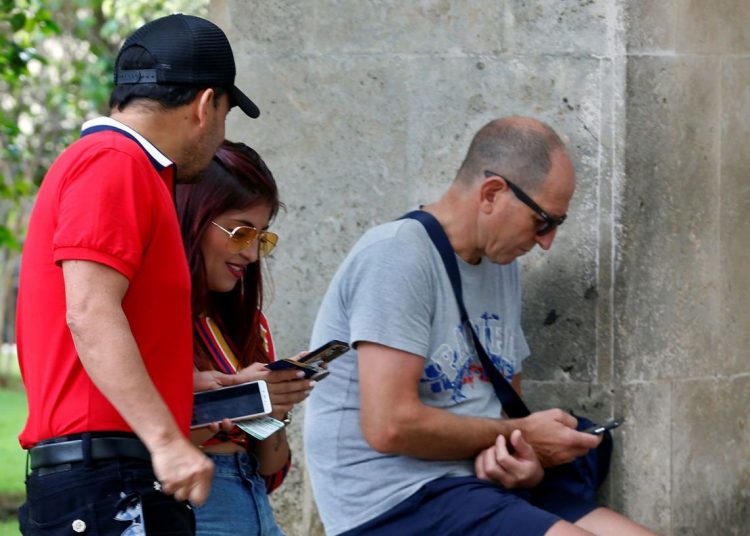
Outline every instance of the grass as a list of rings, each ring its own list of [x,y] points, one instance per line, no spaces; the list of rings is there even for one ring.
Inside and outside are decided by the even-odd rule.
[[[0,522],[0,536],[18,536],[20,533],[17,520],[15,519],[10,519]]]
[[[25,496],[24,484],[26,461],[26,453],[20,447],[17,437],[24,425],[27,412],[26,408],[25,395],[18,372],[14,355],[8,355],[4,350],[0,356],[0,368],[3,372],[4,385],[0,390],[0,455],[0,536],[15,536],[19,535],[16,513]]]
[[[0,414],[0,494],[14,493],[23,493],[26,459],[26,453],[19,445],[17,437],[25,423],[26,413],[25,393],[18,385],[8,388],[0,389],[0,406],[2,410]]]

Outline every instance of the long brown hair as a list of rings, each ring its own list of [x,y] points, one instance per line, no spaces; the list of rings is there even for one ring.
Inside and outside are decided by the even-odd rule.
[[[194,184],[177,184],[176,189],[176,203],[183,241],[191,274],[192,284],[191,306],[194,316],[201,314],[209,315],[220,324],[224,335],[236,349],[240,365],[244,367],[253,362],[269,362],[261,338],[259,324],[259,315],[263,300],[263,280],[260,260],[248,265],[244,276],[231,291],[222,293],[209,291],[204,259],[200,246],[204,235],[213,220],[227,211],[248,209],[259,204],[266,204],[271,208],[271,221],[282,205],[273,175],[257,152],[245,144],[224,141],[217,151],[212,161],[203,173],[200,181]],[[213,368],[209,357],[196,344],[195,363],[200,370]]]

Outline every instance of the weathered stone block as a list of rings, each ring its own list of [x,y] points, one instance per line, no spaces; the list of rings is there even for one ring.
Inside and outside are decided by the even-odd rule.
[[[745,535],[750,521],[750,432],[747,409],[750,405],[750,377],[746,376],[700,379],[677,382],[673,387],[671,437],[672,477],[671,496],[674,534],[689,535],[721,534],[731,536]]]
[[[508,28],[506,40],[511,53],[524,54],[539,54],[606,55],[611,54],[609,35],[616,30],[614,2],[599,2],[588,0],[567,0],[551,2],[539,1],[512,0],[507,2],[496,2],[506,6],[503,15],[503,23]]]
[[[750,49],[750,30],[746,23],[750,18],[750,4],[744,1],[732,0],[714,0],[708,4],[700,0],[688,0],[677,4],[676,14],[675,51],[704,54],[729,53],[747,53]]]
[[[276,58],[314,53],[315,49],[313,42],[315,35],[315,11],[309,2],[286,0],[264,0],[260,1],[234,0],[211,0],[210,18],[222,27],[230,38],[238,67],[243,63],[238,59],[250,55],[263,55]]]
[[[750,359],[748,353],[750,346],[750,269],[750,250],[748,246],[747,225],[742,223],[750,212],[750,182],[747,177],[750,166],[750,155],[747,150],[750,145],[750,118],[747,113],[750,108],[750,60],[745,57],[724,60],[722,68],[722,120],[721,143],[722,150],[720,192],[720,232],[721,256],[716,268],[722,276],[723,318],[721,335],[717,355],[722,357],[727,373],[750,373]]]
[[[422,2],[400,2],[396,0],[363,3],[352,0],[335,0],[318,3],[315,14],[316,30],[315,44],[318,51],[333,54],[416,54],[433,56],[436,50],[448,55],[499,53],[505,50],[506,31],[498,22],[502,20],[502,3],[492,2],[457,3],[444,0],[430,0]]]
[[[669,51],[674,50],[675,28],[678,6],[683,4],[678,0],[626,0],[622,2],[624,7],[625,21],[627,28],[627,52],[632,53],[647,53]]]
[[[616,392],[615,415],[625,417],[625,423],[613,433],[614,449],[610,478],[611,490],[611,507],[659,534],[668,535],[671,527],[672,464],[670,455],[673,443],[671,435],[672,399],[671,387],[668,382],[659,381],[619,387]]]
[[[407,3],[390,0],[363,3],[355,0],[335,0],[313,4],[290,0],[277,0],[249,3],[243,0],[216,1],[212,2],[212,16],[225,28],[242,35],[249,52],[269,54],[418,54],[433,55],[436,50],[451,55],[513,53],[603,55],[608,51],[608,36],[614,15],[607,2],[568,0],[554,2],[526,1],[498,2],[486,0],[468,3],[433,0]]]
[[[576,382],[561,383],[557,382],[542,382],[531,380],[523,380],[523,386],[524,400],[531,411],[539,411],[554,408],[559,408],[567,411],[571,411],[575,414],[587,417],[595,422],[605,422],[613,416],[612,411],[614,403],[614,396],[612,391],[605,386]]]
[[[708,58],[644,58],[631,59],[628,67],[626,161],[626,179],[622,201],[622,226],[615,286],[616,373],[623,381],[672,377],[687,377],[715,372],[724,365],[707,358],[716,350],[720,323],[719,278],[716,268],[718,255],[718,216],[717,212],[720,104],[718,63]]]
[[[629,53],[648,53],[671,52],[681,54],[741,54],[750,50],[750,33],[745,22],[750,16],[750,6],[747,2],[734,0],[721,0],[708,3],[700,0],[629,0],[622,3],[625,10],[625,21],[627,25],[627,49]]]

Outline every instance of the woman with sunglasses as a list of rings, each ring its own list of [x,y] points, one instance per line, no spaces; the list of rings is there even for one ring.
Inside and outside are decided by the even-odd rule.
[[[273,407],[272,417],[288,422],[288,415],[293,406],[306,398],[314,382],[299,378],[296,370],[270,371],[264,365],[274,360],[274,348],[263,310],[263,283],[260,258],[271,252],[278,240],[278,236],[267,229],[281,205],[273,176],[257,153],[245,144],[225,141],[197,184],[176,186],[176,200],[181,229],[192,277],[192,306],[194,314],[195,362],[194,389],[200,391],[238,383],[262,379],[267,382]],[[265,440],[259,442],[224,419],[219,432],[217,426],[198,429],[192,437],[215,463],[215,473],[210,496],[204,506],[195,509],[197,535],[221,535],[280,534],[266,494],[280,485],[290,465],[291,455],[284,430],[279,430]]]

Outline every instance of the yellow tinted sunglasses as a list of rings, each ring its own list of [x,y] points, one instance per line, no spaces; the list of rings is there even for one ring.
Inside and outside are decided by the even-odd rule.
[[[260,256],[266,256],[273,250],[278,241],[278,235],[270,231],[260,230],[251,226],[237,226],[230,230],[225,228],[214,221],[210,222],[228,235],[227,247],[231,253],[238,253],[252,245],[257,238]]]

